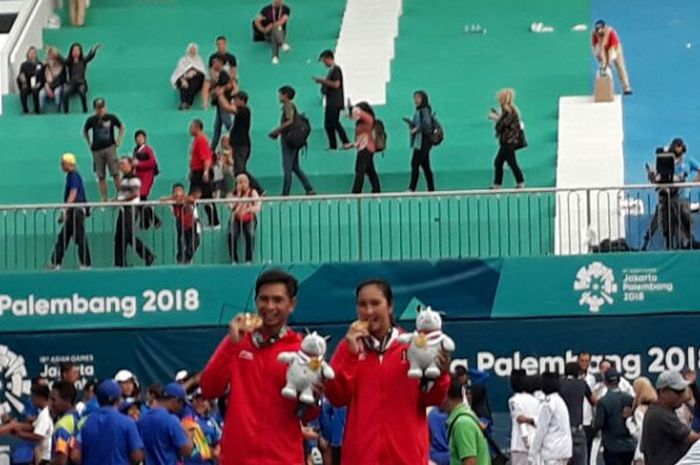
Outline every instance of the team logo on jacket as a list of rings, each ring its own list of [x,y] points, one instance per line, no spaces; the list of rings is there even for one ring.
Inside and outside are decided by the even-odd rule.
[[[254,354],[251,352],[246,350],[242,350],[239,354],[239,358],[247,360],[253,360],[254,358]]]
[[[618,290],[618,286],[615,280],[613,270],[604,265],[602,262],[596,261],[589,265],[581,267],[578,271],[573,286],[575,291],[580,292],[579,305],[588,307],[589,311],[593,313],[598,313],[603,305],[614,303],[614,295]]]
[[[31,381],[27,377],[27,372],[24,359],[21,355],[16,354],[5,345],[0,344],[0,416],[9,414],[13,411],[20,413],[24,413],[24,405],[21,399],[22,397],[30,394]]]

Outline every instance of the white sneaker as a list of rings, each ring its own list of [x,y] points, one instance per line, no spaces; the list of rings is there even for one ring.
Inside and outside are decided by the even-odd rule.
[[[58,271],[61,269],[61,265],[51,263],[46,266],[47,271],[48,270],[53,271]]]
[[[272,60],[272,64],[275,65],[279,64],[279,60],[278,57],[273,57]]]
[[[281,46],[281,50],[286,53],[287,52],[289,52],[291,48],[288,43],[283,43]]]
[[[91,270],[93,266],[81,265],[79,267],[79,270],[84,271]]]

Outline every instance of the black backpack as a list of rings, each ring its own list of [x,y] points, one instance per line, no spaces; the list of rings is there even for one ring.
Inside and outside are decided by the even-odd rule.
[[[375,152],[384,152],[386,148],[387,144],[387,135],[383,121],[375,118],[373,127],[372,131],[372,135],[375,143]]]
[[[285,130],[284,139],[286,144],[295,149],[300,149],[307,146],[309,137],[311,132],[311,127],[309,119],[304,114],[296,113],[293,123]]]
[[[444,131],[442,126],[437,119],[434,113],[431,116],[431,124],[430,131],[428,135],[429,140],[432,146],[436,146],[440,145],[443,141],[445,136]]]

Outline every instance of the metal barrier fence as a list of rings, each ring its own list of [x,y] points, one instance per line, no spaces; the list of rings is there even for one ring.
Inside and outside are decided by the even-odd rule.
[[[255,233],[251,261],[257,263],[298,263],[487,257],[538,256],[561,254],[583,254],[600,249],[665,249],[696,248],[692,233],[695,223],[692,218],[699,202],[697,184],[689,184],[679,193],[677,188],[646,185],[610,188],[582,189],[525,189],[521,190],[440,192],[414,194],[348,195],[260,198],[261,209],[252,223],[241,224],[238,251],[239,262],[245,262],[245,229]],[[233,260],[231,206],[244,200],[223,199],[197,203],[201,232],[191,235],[186,228],[178,236],[172,203],[144,202],[140,204],[100,203],[85,204],[89,215],[80,210],[66,215],[63,223],[57,222],[66,206],[61,204],[0,206],[0,271],[24,271],[44,269],[51,263],[58,243],[68,246],[62,268],[78,268],[77,243],[88,245],[93,268],[151,264],[155,266],[179,263],[204,264],[231,264]],[[65,231],[80,233],[79,223],[84,223],[84,239],[73,234],[67,243]],[[218,214],[220,227],[211,229],[209,212]],[[189,260],[187,242],[189,236],[197,246]],[[145,260],[134,253],[138,251],[144,252]]]

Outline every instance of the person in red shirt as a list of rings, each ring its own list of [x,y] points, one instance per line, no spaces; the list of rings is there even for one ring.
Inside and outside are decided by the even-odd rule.
[[[201,199],[213,199],[213,174],[212,170],[213,160],[213,155],[207,138],[203,131],[203,122],[199,119],[194,119],[190,125],[190,133],[193,138],[189,165],[190,167],[190,194],[196,189],[201,189],[202,194]],[[217,209],[215,205],[207,204],[204,207],[211,228],[220,229],[220,224]]]
[[[158,163],[153,149],[147,142],[147,136],[144,130],[140,129],[135,132],[135,147],[133,153],[133,157],[135,164],[135,174],[141,180],[140,201],[147,201],[153,186],[155,178],[158,174]],[[162,225],[152,206],[143,206],[138,209],[141,230],[148,230],[153,224],[157,229]]]
[[[444,352],[440,357],[441,376],[436,380],[423,387],[421,380],[408,378],[409,363],[407,359],[408,346],[396,340],[402,331],[393,324],[393,293],[388,283],[380,280],[372,280],[361,283],[357,288],[356,293],[359,321],[352,324],[345,339],[339,343],[331,362],[336,375],[335,379],[326,382],[324,391],[327,398],[336,407],[348,406],[347,420],[341,454],[341,462],[349,464],[394,465],[410,465],[427,464],[429,459],[429,438],[426,413],[427,406],[441,404],[449,387],[449,356]]]
[[[606,68],[610,66],[611,62],[615,63],[619,78],[622,84],[625,95],[632,95],[632,90],[625,64],[622,44],[616,31],[602,20],[597,20],[591,38],[592,52],[599,62],[601,68]]]
[[[276,359],[281,352],[300,350],[302,337],[287,327],[288,319],[295,307],[298,284],[294,277],[283,271],[274,269],[265,272],[257,279],[255,287],[255,299],[259,320],[249,314],[240,314],[233,319],[230,326],[230,335],[223,339],[201,374],[200,385],[203,395],[210,399],[219,398],[228,391],[228,406],[224,423],[220,460],[220,465],[301,465],[305,464],[302,432],[300,420],[297,416],[297,403],[282,396],[281,391],[286,383],[287,366]],[[319,413],[318,408],[310,408],[303,419],[310,419]]]

